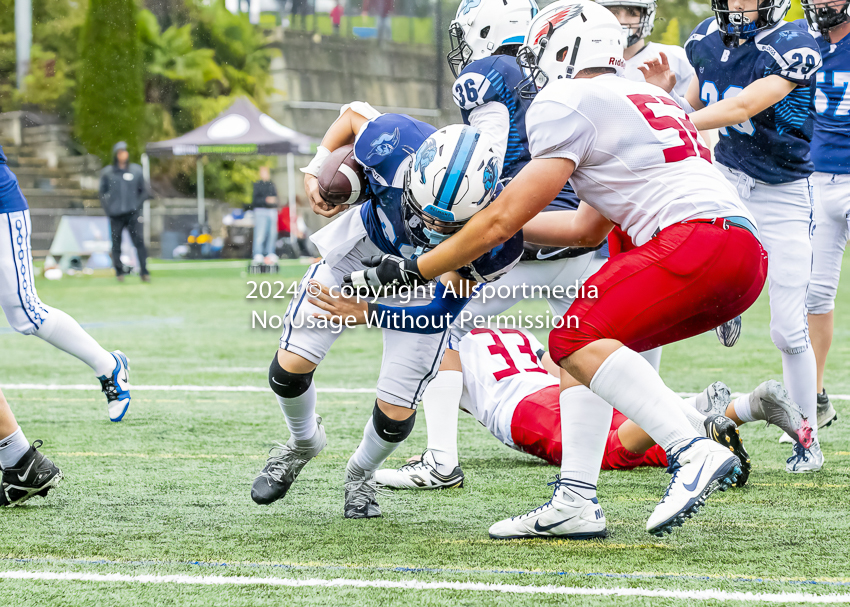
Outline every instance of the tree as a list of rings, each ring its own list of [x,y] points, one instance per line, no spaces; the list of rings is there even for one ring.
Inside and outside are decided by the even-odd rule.
[[[98,155],[105,162],[111,161],[111,149],[114,143],[120,140],[126,141],[132,154],[139,154],[142,142],[140,134],[144,107],[143,64],[136,19],[137,8],[133,0],[91,0],[80,42],[80,58],[76,110],[76,134],[89,152]]]

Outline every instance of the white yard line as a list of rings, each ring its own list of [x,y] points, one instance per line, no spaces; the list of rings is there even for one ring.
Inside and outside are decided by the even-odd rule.
[[[233,576],[153,575],[93,574],[73,572],[18,571],[0,571],[0,579],[16,580],[65,581],[107,583],[172,584],[207,586],[262,586],[339,588],[417,590],[449,590],[493,593],[561,595],[566,596],[629,596],[677,599],[806,604],[825,604],[850,603],[850,594],[769,593],[731,592],[716,590],[669,590],[634,587],[588,588],[548,585],[493,584],[465,582],[424,582],[412,580],[394,581],[390,580],[324,579],[313,578],[305,579]]]
[[[210,386],[188,385],[131,385],[130,390],[144,391],[179,392],[183,391],[202,392],[267,392],[270,388],[259,386]],[[62,385],[58,384],[10,383],[8,384],[0,384],[0,389],[36,390],[59,391],[65,390],[72,391],[101,391],[96,384],[74,384]],[[317,393],[375,393],[375,388],[364,387],[339,388],[317,387]],[[850,395],[840,394],[829,394],[830,398],[835,400],[850,401]],[[678,396],[685,397],[694,396],[698,393],[678,392]],[[731,396],[736,398],[745,394],[734,392]]]

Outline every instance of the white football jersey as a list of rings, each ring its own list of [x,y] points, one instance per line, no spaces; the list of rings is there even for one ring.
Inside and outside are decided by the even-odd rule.
[[[667,57],[670,68],[675,75],[677,80],[674,90],[679,96],[684,97],[691,81],[695,75],[694,70],[687,57],[684,48],[678,46],[662,44],[654,42],[647,42],[645,46],[634,56],[626,61],[626,66],[623,76],[628,79],[638,82],[646,82],[643,74],[637,67],[643,66],[646,61],[659,58],[660,52],[664,52]]]
[[[691,219],[743,216],[755,225],[755,221],[731,185],[711,162],[710,152],[685,113],[667,93],[653,85],[608,74],[591,78],[553,80],[539,93],[528,111],[526,122],[532,158],[569,158],[577,165],[570,182],[579,198],[625,230],[636,245],[643,245],[663,228]]]
[[[515,447],[511,435],[511,422],[515,408],[522,399],[543,388],[559,384],[559,379],[549,374],[542,365],[538,354],[546,349],[532,334],[518,329],[492,329],[478,328],[472,330],[461,340],[459,350],[463,372],[463,391],[460,406],[471,414],[497,438],[508,446]]]

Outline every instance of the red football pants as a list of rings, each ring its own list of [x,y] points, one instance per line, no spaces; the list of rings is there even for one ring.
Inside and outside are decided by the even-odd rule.
[[[582,294],[574,301],[566,315],[578,318],[577,328],[565,326],[551,330],[549,341],[550,355],[556,362],[597,340],[608,338],[617,340],[636,351],[643,351],[691,337],[712,329],[742,313],[756,300],[766,280],[767,256],[759,241],[748,230],[727,224],[688,223],[669,226],[644,245],[615,256],[586,281]],[[597,297],[591,299],[592,287],[597,289]]]
[[[518,404],[512,417],[511,432],[514,443],[521,451],[540,458],[553,465],[560,466],[562,451],[559,398],[560,390],[559,386],[549,386],[529,395]],[[622,447],[616,430],[628,419],[615,409],[601,468],[605,470],[618,469],[629,469],[641,466],[667,466],[666,452],[656,444],[644,454],[634,454]]]

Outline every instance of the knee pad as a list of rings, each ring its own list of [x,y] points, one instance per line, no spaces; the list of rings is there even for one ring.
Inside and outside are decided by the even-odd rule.
[[[304,374],[297,374],[291,373],[282,368],[278,361],[276,353],[269,369],[269,383],[273,392],[277,395],[283,398],[295,398],[305,393],[309,388],[311,384],[314,371]]]
[[[381,411],[376,400],[372,415],[373,426],[379,437],[388,442],[393,443],[399,443],[406,439],[412,431],[415,421],[415,410],[411,416],[404,420],[393,420]]]

